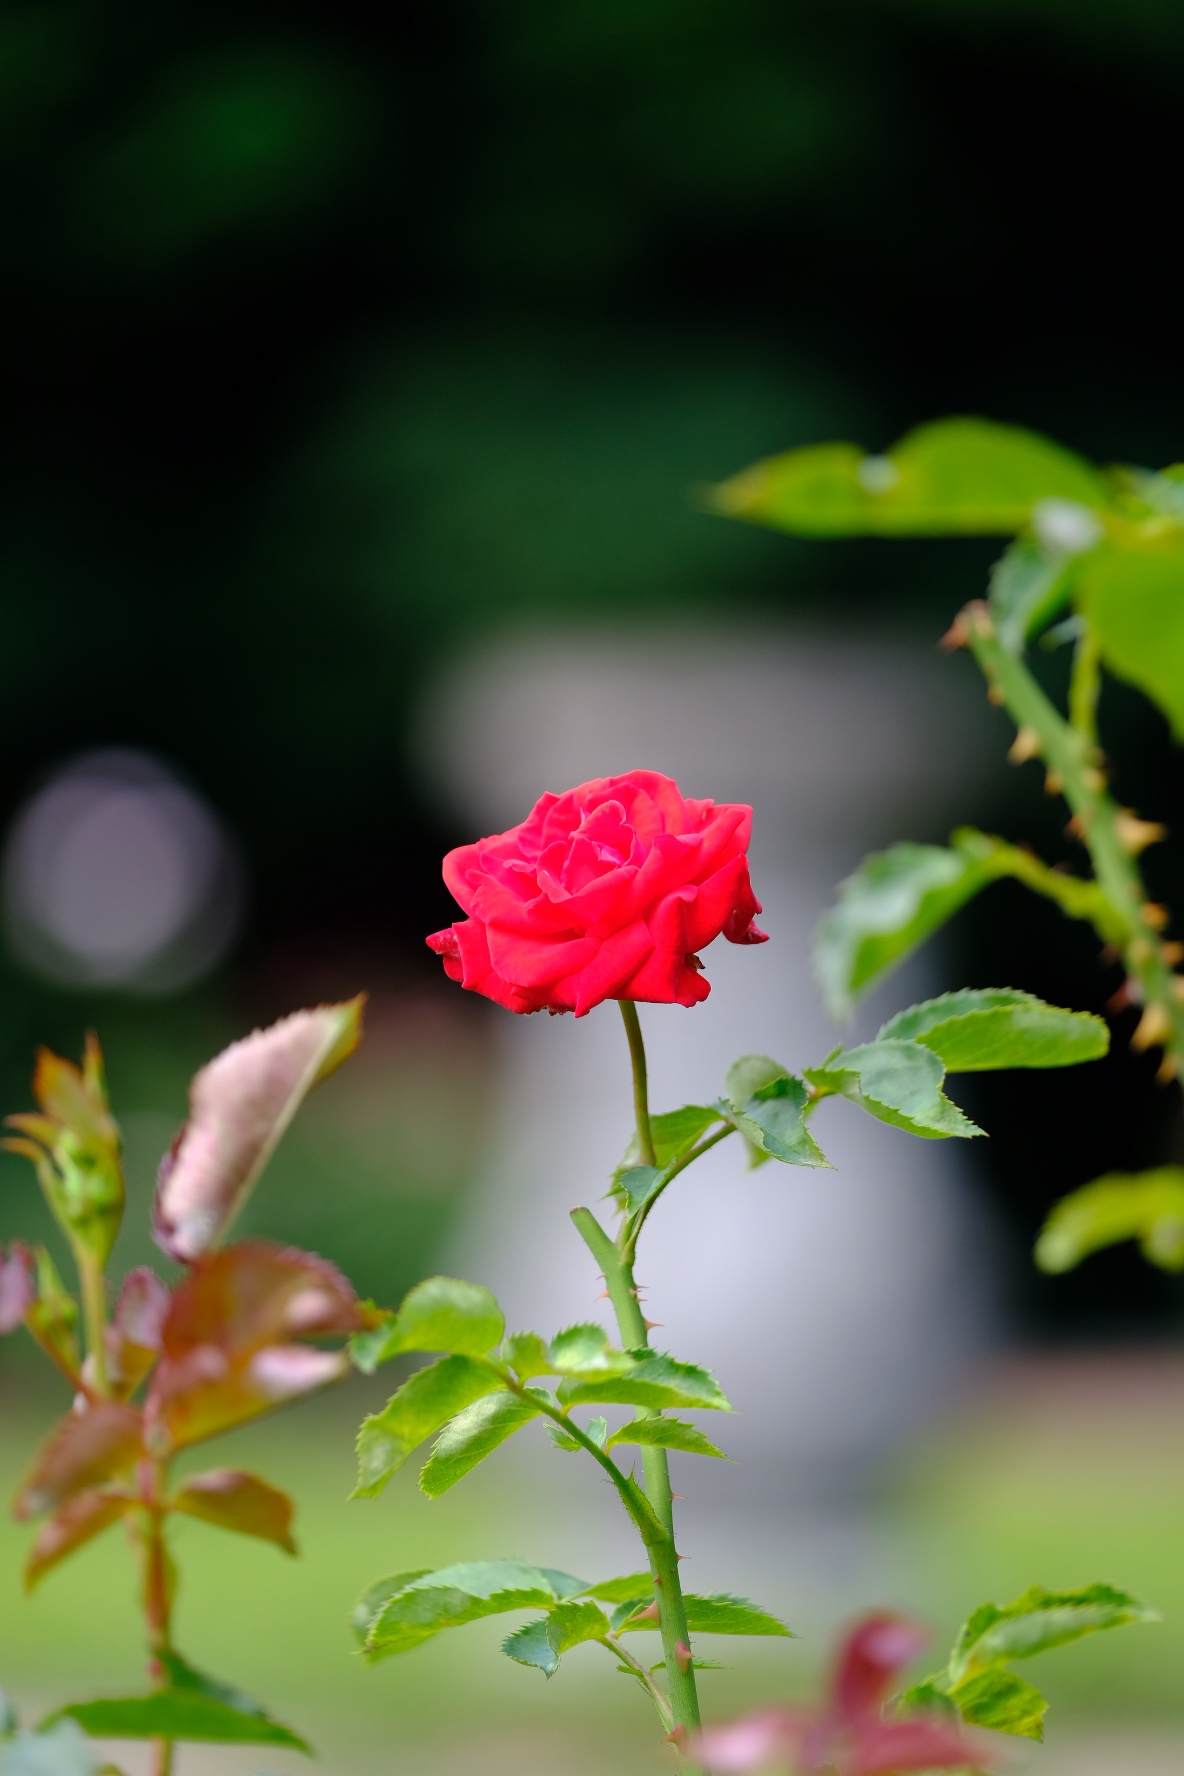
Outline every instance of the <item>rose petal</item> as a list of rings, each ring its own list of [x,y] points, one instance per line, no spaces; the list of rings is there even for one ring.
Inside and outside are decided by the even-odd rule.
[[[913,1661],[925,1645],[928,1637],[918,1625],[899,1615],[882,1612],[867,1616],[850,1631],[842,1648],[833,1688],[835,1713],[844,1721],[852,1721],[865,1714],[878,1710],[901,1670]]]

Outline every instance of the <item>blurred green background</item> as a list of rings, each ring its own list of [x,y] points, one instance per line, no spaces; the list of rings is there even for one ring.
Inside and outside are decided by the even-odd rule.
[[[128,1141],[133,1207],[117,1263],[151,1256],[140,1216],[194,1067],[233,1034],[299,1003],[369,987],[375,996],[367,1051],[306,1110],[250,1209],[250,1224],[329,1252],[365,1290],[390,1300],[435,1260],[480,1142],[491,1091],[489,1010],[443,989],[421,935],[452,917],[437,859],[460,835],[421,787],[407,741],[426,688],[455,652],[510,622],[634,617],[778,622],[835,610],[939,633],[992,557],[980,544],[799,544],[704,517],[692,489],[762,454],[826,434],[883,446],[919,417],[971,410],[1049,430],[1096,457],[1157,464],[1183,455],[1184,353],[1172,327],[1184,283],[1177,173],[1184,150],[1184,11],[1158,0],[489,0],[443,0],[433,8],[58,0],[0,7],[0,506],[0,824],[72,752],[110,744],[148,749],[185,775],[223,817],[245,857],[250,900],[243,938],[213,979],[170,999],[52,989],[0,957],[0,1098],[22,1109],[36,1041],[76,1053],[88,1023],[100,1028]],[[190,1582],[193,1654],[334,1726],[425,1770],[427,1720],[442,1697],[480,1759],[489,1722],[535,1721],[554,1767],[604,1726],[598,1684],[573,1680],[571,1709],[524,1672],[498,1684],[466,1649],[359,1677],[339,1625],[357,1583],[411,1555],[489,1551],[489,1524],[519,1522],[494,1480],[431,1511],[410,1486],[377,1508],[343,1507],[353,1409],[339,1400],[251,1434],[278,1477],[299,1468],[306,1559],[280,1573],[270,1550],[209,1542],[210,1573]],[[1035,1544],[1050,1582],[1106,1571],[1168,1603],[1181,1579],[1174,1372],[1157,1369],[1132,1432],[1136,1471],[1094,1457],[1117,1438],[1105,1413],[1029,1450],[1028,1385],[900,1470],[877,1507],[902,1549],[898,1591],[946,1625],[967,1601],[1026,1582]],[[1022,1084],[983,1082],[973,1109],[995,1134],[981,1165],[1014,1243],[1014,1324],[1040,1339],[1171,1339],[1180,1315],[1177,1288],[1121,1250],[1055,1282],[1031,1277],[1023,1254],[1048,1201],[1105,1167],[1180,1157],[1178,1108],[1120,1041],[1098,1080],[1054,1079],[1039,1111]],[[24,1605],[5,1530],[0,1673],[30,1697],[126,1680],[134,1639],[114,1538]],[[1082,934],[1002,886],[959,922],[959,976],[1011,981],[1064,1003],[1101,1007],[1115,986]],[[1121,798],[1170,823],[1183,785],[1161,721],[1133,694],[1108,686],[1103,713]],[[1087,1653],[1065,1675],[1067,1706],[1177,1708],[1174,1629],[1124,1644],[1112,1680]],[[1068,856],[1055,809],[1019,774],[967,814]],[[13,1468],[48,1395],[14,1339],[0,1351],[4,1466]],[[25,1169],[0,1158],[0,1232],[31,1235],[45,1224]],[[1184,902],[1184,854],[1172,843],[1148,857],[1154,893]],[[724,1684],[799,1683],[817,1655],[795,1651]]]

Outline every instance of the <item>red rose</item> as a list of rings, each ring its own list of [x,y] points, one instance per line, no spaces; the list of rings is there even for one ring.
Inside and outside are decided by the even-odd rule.
[[[767,941],[751,920],[761,909],[751,890],[747,858],[752,812],[748,805],[685,799],[671,778],[641,769],[540,798],[526,821],[506,832],[452,850],[443,861],[444,880],[468,916],[425,940],[442,958],[449,977],[517,1012],[573,1010],[578,1017],[609,998],[693,1006],[711,991],[696,952],[722,933],[736,944]]]

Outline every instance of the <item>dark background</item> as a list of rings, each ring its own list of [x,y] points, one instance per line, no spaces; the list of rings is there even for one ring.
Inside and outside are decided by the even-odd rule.
[[[1045,429],[1095,457],[1158,465],[1184,454],[1180,168],[1184,161],[1184,10],[1162,0],[442,0],[434,6],[64,3],[0,7],[0,815],[6,818],[49,766],[82,746],[147,746],[187,773],[239,836],[254,887],[249,928],[227,971],[190,1005],[150,1013],[188,1031],[274,1014],[306,983],[330,992],[376,977],[414,993],[435,990],[421,934],[451,917],[437,858],[454,838],[420,794],[406,744],[420,686],[449,651],[508,619],[622,613],[774,615],[834,608],[939,630],[981,583],[993,550],[978,544],[801,545],[702,516],[687,490],[775,449],[838,433],[881,448],[917,419],[966,410]],[[1121,1042],[1111,1060],[1079,1073],[978,1082],[973,1105],[995,1136],[982,1162],[1016,1236],[1015,1301],[1025,1325],[1045,1333],[1141,1332],[1175,1319],[1176,1287],[1123,1250],[1053,1283],[1033,1277],[1022,1255],[1048,1201],[1103,1169],[1183,1156],[1177,1100]],[[958,925],[958,978],[1020,984],[1064,1003],[1100,1008],[1117,985],[1086,934],[1001,886]],[[50,993],[6,968],[0,1074],[16,1108],[35,1037],[76,1049],[84,1022],[147,1029],[148,1010]],[[1183,784],[1162,723],[1133,693],[1109,686],[1102,713],[1123,799],[1171,821]],[[977,818],[1072,858],[1032,766]],[[1171,844],[1148,858],[1155,893],[1184,898]]]

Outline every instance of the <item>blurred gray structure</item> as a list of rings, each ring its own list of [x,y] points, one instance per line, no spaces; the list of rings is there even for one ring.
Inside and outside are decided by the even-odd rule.
[[[794,1068],[821,1059],[841,1037],[822,1010],[809,970],[808,934],[839,880],[867,850],[896,837],[942,835],[989,750],[963,679],[925,643],[848,641],[835,633],[770,633],[687,638],[641,633],[510,640],[454,668],[426,716],[424,753],[443,793],[477,836],[521,821],[540,792],[645,765],[674,775],[685,794],[753,802],[752,876],[771,942],[753,950],[717,941],[703,956],[713,993],[701,1008],[642,1007],[656,1111],[718,1096],[727,1063],[745,1051],[766,1051]],[[962,1143],[917,1141],[836,1100],[819,1111],[814,1130],[836,1170],[811,1172],[770,1163],[749,1174],[739,1143],[724,1143],[673,1186],[645,1230],[637,1269],[662,1346],[715,1369],[742,1416],[714,1427],[741,1470],[699,1461],[676,1482],[706,1506],[722,1484],[760,1511],[785,1498],[830,1500],[857,1487],[879,1455],[925,1418],[988,1335],[992,1292],[989,1233],[965,1180]],[[616,1006],[604,1005],[584,1019],[501,1016],[503,1080],[495,1139],[450,1261],[499,1293],[512,1326],[550,1332],[578,1317],[607,1317],[593,1263],[566,1217],[577,1202],[596,1206],[631,1131],[628,1056]],[[867,1034],[893,1009],[940,987],[925,956],[883,987],[856,1023]],[[747,1415],[759,1392],[772,1410]]]

